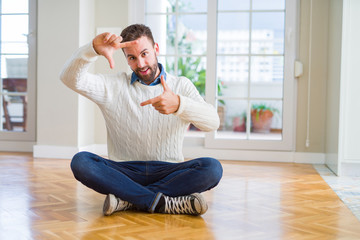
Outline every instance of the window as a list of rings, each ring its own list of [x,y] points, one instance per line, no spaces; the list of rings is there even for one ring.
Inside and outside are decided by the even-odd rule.
[[[282,140],[282,112],[284,65],[284,45],[285,11],[285,1],[281,0],[277,1],[241,1],[239,5],[230,0],[218,0],[217,13],[217,47],[216,56],[217,65],[216,80],[221,86],[217,92],[218,107],[224,109],[221,119],[223,123],[217,133],[217,138],[259,139],[276,140]]]
[[[0,85],[0,100],[1,104],[0,113],[0,140],[34,140],[35,132],[35,99],[34,95],[35,91],[35,38],[33,33],[35,24],[35,1],[21,0],[0,0],[0,11],[0,74],[1,78]]]
[[[157,0],[146,0],[146,7],[145,23],[152,29],[155,40],[159,43],[160,51],[159,62],[165,65],[166,71],[174,75],[185,76],[193,82],[199,91],[201,95],[205,96],[205,89],[206,71],[207,57],[206,53],[207,49],[207,0],[201,0],[197,1],[185,0],[178,1],[178,0],[161,1],[160,5]],[[190,126],[190,131],[197,135],[204,136],[204,133],[200,133],[194,126]]]
[[[293,64],[295,60],[296,1],[276,0],[204,0],[200,1],[180,0],[165,0],[161,1],[145,0],[145,23],[152,29],[154,36],[160,47],[160,54],[159,61],[166,64],[166,70],[172,74],[185,76],[192,80],[197,88],[207,101],[217,107],[221,122],[220,127],[216,132],[206,134],[206,146],[210,148],[252,149],[290,150],[293,146],[294,123],[294,89]]]

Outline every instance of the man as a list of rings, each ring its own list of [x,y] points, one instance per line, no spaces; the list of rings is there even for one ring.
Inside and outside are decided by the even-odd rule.
[[[91,43],[79,49],[65,65],[61,75],[61,80],[70,88],[96,103],[102,111],[106,123],[108,139],[108,150],[109,160],[88,152],[80,152],[73,157],[71,167],[75,178],[87,186],[102,194],[106,194],[103,210],[104,215],[110,215],[115,212],[133,209],[155,213],[202,215],[207,209],[207,203],[200,193],[216,186],[222,177],[222,166],[215,158],[200,158],[184,162],[182,147],[185,132],[190,123],[204,131],[212,131],[217,129],[219,125],[219,118],[214,107],[205,102],[189,79],[182,77],[176,77],[166,73],[162,65],[158,63],[159,45],[155,43],[150,29],[143,25],[135,24],[124,29],[120,36],[109,33],[104,33],[95,37]],[[123,72],[113,75],[90,74],[87,69],[100,55],[105,57],[110,63],[110,68],[114,67],[113,53],[118,49],[122,50],[133,73],[127,74]]]

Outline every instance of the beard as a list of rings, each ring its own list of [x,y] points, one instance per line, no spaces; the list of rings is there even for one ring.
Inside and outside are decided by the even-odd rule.
[[[144,67],[142,68],[137,68],[134,70],[133,70],[135,73],[144,83],[149,84],[155,80],[156,74],[158,70],[158,63],[157,58],[155,62],[153,65]],[[145,75],[143,72],[145,70],[147,71]]]

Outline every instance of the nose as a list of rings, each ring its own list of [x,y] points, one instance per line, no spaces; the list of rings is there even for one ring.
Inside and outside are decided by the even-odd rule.
[[[139,58],[137,64],[138,68],[144,68],[142,67],[146,66],[145,61],[143,58]]]

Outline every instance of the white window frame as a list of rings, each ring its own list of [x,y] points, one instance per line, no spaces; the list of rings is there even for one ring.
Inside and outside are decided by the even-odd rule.
[[[297,53],[297,44],[296,40],[297,30],[297,17],[298,1],[290,0],[286,0],[285,19],[285,37],[284,42],[285,46],[284,55],[284,76],[283,117],[282,140],[270,140],[216,139],[216,132],[205,133],[205,148],[222,149],[260,150],[272,150],[289,151],[294,150],[295,145],[296,97],[296,80],[294,76],[294,65]],[[217,35],[217,21],[217,1],[208,1],[208,46],[207,53],[208,53],[207,66],[206,101],[216,106],[217,105],[216,88],[216,70],[217,44],[216,37],[209,37]]]
[[[285,37],[284,42],[285,46],[284,55],[284,84],[283,109],[282,140],[266,140],[220,139],[216,138],[216,132],[205,133],[205,137],[187,136],[186,139],[195,144],[204,144],[205,148],[214,149],[254,150],[289,151],[295,150],[296,116],[296,85],[296,79],[294,75],[294,65],[297,55],[298,47],[298,18],[299,0],[285,0]],[[207,102],[217,107],[216,85],[217,85],[216,77],[217,39],[217,0],[208,0],[208,9],[207,24],[208,28],[207,45],[207,77],[205,95]],[[145,0],[135,0],[129,2],[129,23],[145,23]],[[143,12],[143,14],[139,14],[139,9]]]
[[[0,140],[6,149],[1,148],[0,150],[9,150],[16,149],[11,142],[35,142],[36,134],[36,61],[37,43],[36,39],[37,13],[37,0],[29,0],[29,25],[28,44],[29,48],[28,57],[28,67],[27,90],[27,129],[25,132],[7,131],[0,131]]]

